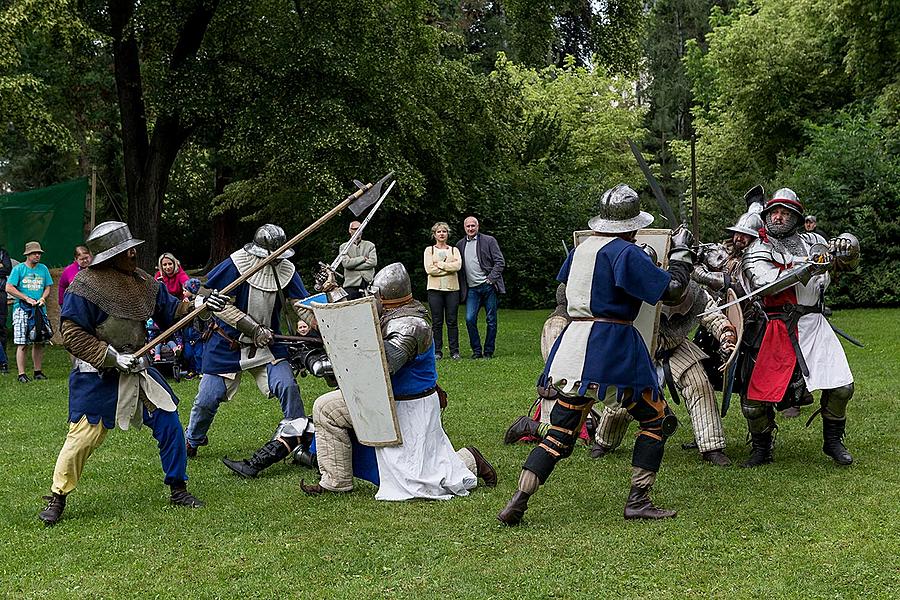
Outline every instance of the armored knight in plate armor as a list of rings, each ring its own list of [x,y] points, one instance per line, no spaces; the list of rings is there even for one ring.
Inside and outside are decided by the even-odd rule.
[[[250,372],[261,393],[280,402],[283,418],[271,440],[246,461],[222,460],[227,466],[241,476],[254,477],[263,469],[285,458],[293,452],[302,451],[311,435],[312,425],[306,416],[300,393],[290,364],[286,347],[271,344],[274,333],[280,333],[280,317],[283,307],[290,306],[298,316],[308,312],[300,301],[309,295],[294,265],[288,259],[295,253],[289,248],[275,261],[255,273],[230,292],[235,296],[232,304],[216,314],[211,325],[212,333],[204,348],[203,375],[191,411],[189,424],[185,432],[189,456],[196,455],[198,447],[209,444],[207,434],[221,403],[232,398],[238,389],[243,372]],[[236,251],[210,271],[206,284],[207,288],[218,290],[230,284],[287,242],[283,228],[267,223],[257,229],[253,241]]]
[[[662,372],[671,400],[679,403],[679,395],[684,398],[684,405],[690,417],[698,451],[704,461],[719,466],[727,466],[732,463],[724,453],[726,442],[724,428],[716,402],[715,391],[701,364],[708,356],[687,337],[693,329],[699,325],[718,341],[719,352],[727,357],[735,347],[736,339],[735,328],[720,310],[700,317],[701,313],[716,307],[716,302],[696,281],[691,281],[685,299],[677,306],[663,305],[658,336],[658,346],[655,363]],[[620,445],[632,418],[624,408],[606,408],[600,417],[591,454],[595,458],[600,458]]]
[[[69,430],[56,463],[48,506],[38,517],[48,525],[54,525],[62,516],[68,494],[76,487],[87,459],[103,442],[109,429],[149,426],[157,442],[166,484],[171,488],[171,504],[196,508],[204,505],[186,490],[186,447],[177,410],[178,399],[162,377],[145,358],[132,354],[146,342],[145,322],[151,317],[162,326],[169,326],[189,311],[190,306],[171,296],[162,285],[136,266],[136,247],[144,241],[133,238],[126,223],[111,221],[102,223],[93,229],[85,242],[95,257],[90,266],[78,273],[68,288],[61,312],[61,332],[65,347],[75,358],[69,381]]]
[[[577,435],[594,402],[600,401],[608,406],[623,407],[640,422],[640,433],[634,447],[632,485],[624,513],[625,519],[674,517],[676,512],[658,508],[652,504],[649,495],[662,459],[666,438],[674,432],[677,421],[660,393],[655,370],[645,344],[633,324],[643,302],[654,306],[660,299],[678,305],[686,294],[693,262],[690,232],[681,228],[673,235],[668,272],[659,268],[634,242],[635,232],[653,222],[653,216],[641,210],[638,194],[626,185],[620,185],[605,192],[600,201],[599,214],[590,220],[589,227],[596,233],[580,243],[567,257],[556,279],[566,284],[567,313],[573,319],[555,342],[538,383],[539,394],[556,399],[549,430],[524,463],[517,491],[497,517],[505,526],[521,523],[529,499],[547,479],[558,461],[571,454]]]
[[[751,454],[744,466],[753,467],[771,462],[775,409],[794,405],[805,391],[822,390],[821,409],[823,420],[823,452],[842,465],[850,465],[852,457],[842,442],[846,424],[846,407],[853,393],[853,377],[841,345],[822,312],[825,291],[831,280],[830,270],[836,272],[854,269],[859,262],[859,244],[854,235],[845,233],[827,242],[820,235],[803,230],[804,208],[796,194],[788,188],[781,188],[766,204],[761,214],[766,224],[759,237],[746,251],[742,263],[742,272],[752,291],[758,291],[768,320],[757,359],[748,383],[746,398],[742,398],[742,410],[748,422],[752,446]]]
[[[395,402],[397,421],[402,439],[401,445],[375,447],[379,483],[376,500],[443,499],[467,495],[481,477],[487,487],[496,486],[496,472],[475,447],[468,447],[455,452],[442,426],[439,394],[444,393],[438,386],[431,326],[427,308],[412,298],[409,274],[400,262],[385,267],[375,275],[370,289],[380,304],[379,312],[385,359]],[[301,480],[301,488],[309,495],[349,491],[353,488],[352,435],[354,426],[347,403],[339,389],[317,397],[312,410],[316,429],[316,447],[321,478],[318,484],[309,485]]]

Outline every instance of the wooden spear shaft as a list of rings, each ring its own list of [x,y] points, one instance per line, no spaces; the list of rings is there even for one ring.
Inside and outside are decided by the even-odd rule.
[[[374,186],[370,183],[359,189],[292,238],[277,250],[271,253],[239,277],[219,291],[225,294],[242,284],[254,274],[275,260],[287,250],[298,243],[343,210]],[[156,345],[160,343],[192,321],[206,307],[202,305],[196,307],[190,312],[157,336],[134,353],[135,356],[140,356],[149,351]]]

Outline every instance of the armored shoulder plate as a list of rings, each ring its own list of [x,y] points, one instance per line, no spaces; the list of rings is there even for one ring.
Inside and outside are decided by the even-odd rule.
[[[420,354],[429,348],[432,342],[432,329],[429,323],[423,318],[416,316],[401,316],[389,320],[383,327],[383,335],[386,342],[395,337],[401,337],[412,338],[415,342],[416,354]]]

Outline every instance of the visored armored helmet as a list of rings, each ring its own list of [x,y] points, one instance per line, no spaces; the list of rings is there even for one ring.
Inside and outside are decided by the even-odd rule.
[[[801,223],[804,216],[804,209],[802,204],[794,191],[789,188],[781,188],[774,193],[772,197],[765,205],[762,211],[763,219],[769,211],[778,206],[784,207],[796,214]]]
[[[654,217],[648,213],[640,210],[640,200],[636,191],[623,183],[605,192],[600,199],[598,214],[589,220],[588,225],[592,230],[602,233],[622,233],[639,230],[653,223]]]
[[[243,249],[251,255],[261,258],[267,257],[271,252],[276,250],[285,244],[286,240],[286,235],[283,229],[279,226],[272,224],[266,224],[258,228],[254,236],[253,242],[246,244]],[[294,255],[293,249],[287,249],[279,258],[287,259]]]
[[[85,241],[94,258],[89,267],[94,267],[123,252],[144,243],[144,240],[133,238],[129,228],[126,223],[117,221],[107,221],[95,226]]]
[[[382,302],[386,305],[392,301],[407,301],[412,298],[410,278],[406,269],[402,263],[397,262],[388,265],[376,273],[369,288],[372,293],[380,298]]]

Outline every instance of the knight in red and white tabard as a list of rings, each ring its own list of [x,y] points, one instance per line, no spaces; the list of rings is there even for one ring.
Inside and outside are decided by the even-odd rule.
[[[768,320],[764,336],[742,405],[751,436],[752,450],[745,467],[754,467],[771,462],[776,409],[783,410],[800,402],[805,389],[811,391],[822,390],[820,411],[823,418],[823,452],[840,465],[850,465],[852,457],[842,442],[846,424],[846,407],[854,392],[853,377],[843,349],[823,313],[824,293],[831,280],[831,273],[854,269],[859,260],[859,243],[855,236],[846,233],[827,241],[819,234],[805,231],[803,227],[804,209],[796,194],[788,188],[782,188],[766,203],[762,212],[765,227],[759,231],[760,237],[746,250],[742,262],[742,272],[751,289],[760,295]]]

